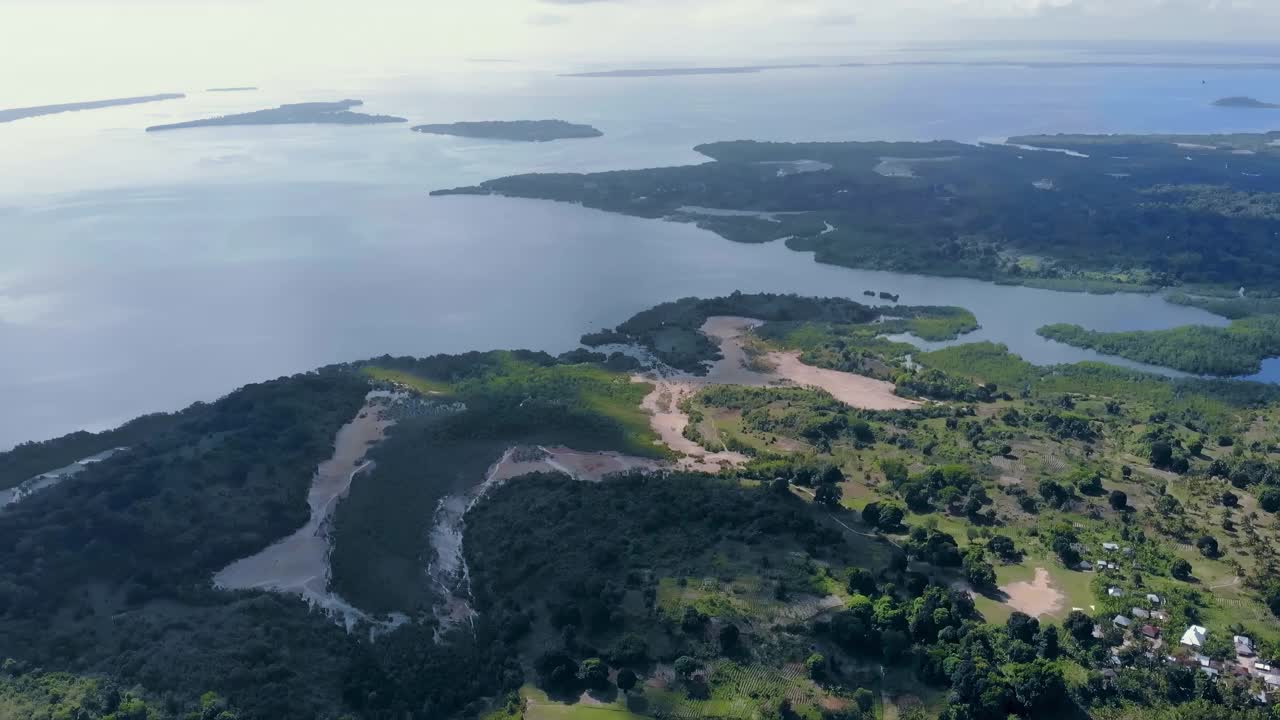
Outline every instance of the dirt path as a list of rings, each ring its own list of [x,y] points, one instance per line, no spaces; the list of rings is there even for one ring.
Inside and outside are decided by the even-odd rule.
[[[1013,609],[1034,617],[1052,615],[1060,611],[1064,606],[1065,596],[1051,584],[1051,576],[1045,568],[1036,567],[1034,581],[1030,583],[1023,581],[1008,584],[999,588],[1008,596],[1004,603]]]
[[[327,588],[330,574],[328,521],[337,503],[347,492],[356,475],[373,466],[363,458],[369,447],[382,439],[393,422],[384,418],[380,410],[380,401],[385,394],[371,393],[365,405],[354,419],[340,429],[335,437],[333,456],[318,466],[308,497],[310,516],[308,523],[292,535],[251,556],[232,563],[214,576],[214,586],[227,589],[260,589],[296,594],[328,612],[350,629],[356,621],[370,619]]]
[[[1241,582],[1241,578],[1237,576],[1230,581],[1225,583],[1221,583],[1209,586],[1208,589],[1213,590],[1237,585]]]
[[[642,407],[651,414],[650,425],[665,445],[684,456],[679,462],[680,468],[714,473],[725,467],[740,465],[748,460],[743,454],[730,451],[712,452],[682,435],[689,422],[688,416],[678,408],[680,403],[706,386],[728,384],[755,387],[784,386],[809,386],[821,388],[843,403],[856,408],[876,410],[908,409],[918,407],[920,403],[896,396],[893,384],[863,376],[809,366],[799,360],[799,353],[770,352],[765,358],[765,364],[774,367],[767,373],[748,368],[748,358],[743,348],[741,336],[763,323],[756,319],[728,316],[713,316],[706,320],[700,330],[719,342],[723,357],[712,365],[705,376],[676,373],[664,376],[636,376],[635,381],[654,383],[654,390],[643,400]]]

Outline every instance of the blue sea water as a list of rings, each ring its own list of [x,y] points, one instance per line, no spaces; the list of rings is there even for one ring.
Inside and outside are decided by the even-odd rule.
[[[860,296],[864,289],[890,290],[911,304],[953,304],[971,308],[984,327],[970,338],[1000,341],[1036,363],[1070,362],[1098,355],[1045,341],[1033,331],[1047,322],[1071,322],[1098,329],[1151,329],[1190,323],[1223,324],[1221,318],[1142,295],[1089,296],[824,266],[779,245],[737,245],[686,224],[622,217],[562,204],[495,198],[429,198],[427,192],[518,172],[620,169],[706,161],[692,149],[697,143],[730,139],[811,140],[992,140],[1015,134],[1053,132],[1218,132],[1270,130],[1268,113],[1209,106],[1219,96],[1264,94],[1278,76],[1274,71],[1105,68],[1054,69],[946,67],[818,68],[731,75],[614,79],[564,78],[547,69],[485,66],[413,77],[337,79],[247,93],[191,93],[187,99],[0,123],[0,128],[0,421],[0,448],[82,428],[101,429],[138,415],[215,397],[241,384],[334,362],[374,356],[515,347],[564,351],[585,331],[613,324],[656,302],[688,295],[760,290]],[[422,135],[401,126],[212,128],[147,134],[143,127],[295,101],[364,98],[366,112],[407,116],[411,124],[465,120],[558,118],[592,124],[606,132],[602,139],[528,144]],[[1280,381],[1280,364],[1269,360],[1263,376]]]

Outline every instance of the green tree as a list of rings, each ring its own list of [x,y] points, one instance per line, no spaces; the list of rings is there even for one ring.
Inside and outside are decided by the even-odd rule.
[[[604,690],[609,684],[609,667],[599,658],[589,658],[582,661],[578,673],[578,678],[588,689],[597,690]]]
[[[735,624],[727,623],[720,628],[719,633],[719,642],[722,654],[730,654],[738,649],[740,642],[740,630]]]
[[[1265,511],[1271,513],[1275,513],[1280,510],[1280,488],[1269,487],[1263,490],[1258,496],[1259,506]]]
[[[806,659],[805,664],[806,669],[810,677],[815,680],[820,680],[825,676],[826,668],[826,659],[821,653],[813,653]]]
[[[1188,580],[1192,575],[1192,566],[1188,561],[1182,558],[1177,558],[1170,564],[1170,572],[1172,577],[1181,580]]]
[[[628,692],[634,688],[638,682],[638,678],[635,672],[628,668],[621,669],[617,676],[617,687],[624,692]]]
[[[1122,511],[1126,509],[1128,505],[1127,498],[1127,494],[1119,490],[1113,490],[1109,496],[1109,503],[1112,508],[1118,511]]]
[[[826,507],[831,508],[839,506],[842,496],[842,488],[838,485],[825,482],[819,485],[815,493],[815,502]]]
[[[687,680],[699,669],[699,663],[693,658],[689,656],[681,656],[674,662],[673,667],[674,670],[680,678]]]

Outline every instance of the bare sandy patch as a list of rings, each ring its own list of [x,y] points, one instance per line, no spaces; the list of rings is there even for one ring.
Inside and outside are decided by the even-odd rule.
[[[554,447],[539,446],[535,448],[525,448],[506,454],[490,474],[490,482],[502,481],[534,472],[558,472],[583,481],[599,481],[609,475],[639,471],[657,471],[664,465],[656,460],[626,455],[615,452],[583,452],[560,446]]]
[[[868,377],[810,366],[800,361],[798,353],[772,352],[765,356],[763,365],[773,367],[768,373],[753,368],[742,344],[742,336],[763,323],[757,319],[728,316],[713,316],[706,320],[700,331],[719,341],[722,358],[711,365],[706,375],[698,376],[680,372],[662,376],[635,376],[634,381],[654,383],[654,390],[642,401],[642,407],[650,413],[652,428],[666,446],[684,456],[678,463],[681,468],[709,472],[745,463],[748,459],[740,453],[728,451],[712,452],[682,435],[689,422],[687,415],[679,407],[681,402],[705,387],[713,385],[738,385],[754,387],[808,386],[820,388],[851,407],[873,410],[908,409],[918,407],[920,403],[894,395],[894,384]]]
[[[871,410],[900,410],[918,407],[920,403],[895,395],[893,383],[859,375],[810,366],[800,361],[797,352],[779,353],[768,354],[769,360],[776,366],[778,374],[794,384],[821,388],[838,400],[852,407]]]
[[[1001,586],[1000,590],[1006,594],[1007,598],[1003,603],[1014,609],[1033,617],[1053,615],[1064,607],[1065,596],[1051,584],[1051,576],[1045,568],[1037,567],[1035,571],[1035,578],[1033,582],[1020,581]]]
[[[214,576],[214,586],[227,589],[257,589],[296,594],[341,620],[349,629],[357,620],[369,618],[327,588],[330,574],[328,521],[339,500],[346,495],[355,476],[373,465],[364,459],[368,448],[382,439],[393,422],[380,411],[389,394],[372,392],[357,416],[339,430],[335,437],[333,455],[318,466],[308,497],[310,518],[307,524],[291,535],[256,554],[232,563]]]

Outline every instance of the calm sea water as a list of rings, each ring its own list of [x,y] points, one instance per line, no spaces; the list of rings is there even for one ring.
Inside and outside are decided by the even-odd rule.
[[[0,448],[81,428],[102,429],[148,411],[174,409],[250,382],[334,362],[384,354],[414,354],[508,347],[565,351],[583,331],[617,323],[642,308],[680,296],[763,290],[860,297],[864,289],[890,290],[911,304],[955,304],[973,309],[984,328],[968,338],[1001,341],[1037,364],[1097,358],[1096,354],[1043,341],[1033,331],[1047,322],[1072,322],[1103,330],[1157,328],[1222,320],[1145,295],[1088,296],[824,266],[779,245],[736,245],[688,225],[623,217],[561,204],[494,198],[428,198],[427,192],[518,172],[617,169],[703,161],[692,146],[719,139],[989,139],[1029,132],[1216,132],[1266,129],[1267,114],[1208,107],[1217,96],[1265,94],[1277,75],[1268,72],[1074,68],[1058,70],[940,67],[791,70],[750,75],[631,79],[557,78],[550,72],[480,67],[431,77],[354,79],[313,87],[267,88],[258,93],[194,94],[185,100],[46,117],[0,125],[0,419]],[[402,126],[218,128],[146,135],[144,126],[291,102],[363,97],[368,112],[402,115],[417,122],[555,117],[594,124],[607,134],[597,140],[521,144],[419,135]]]

